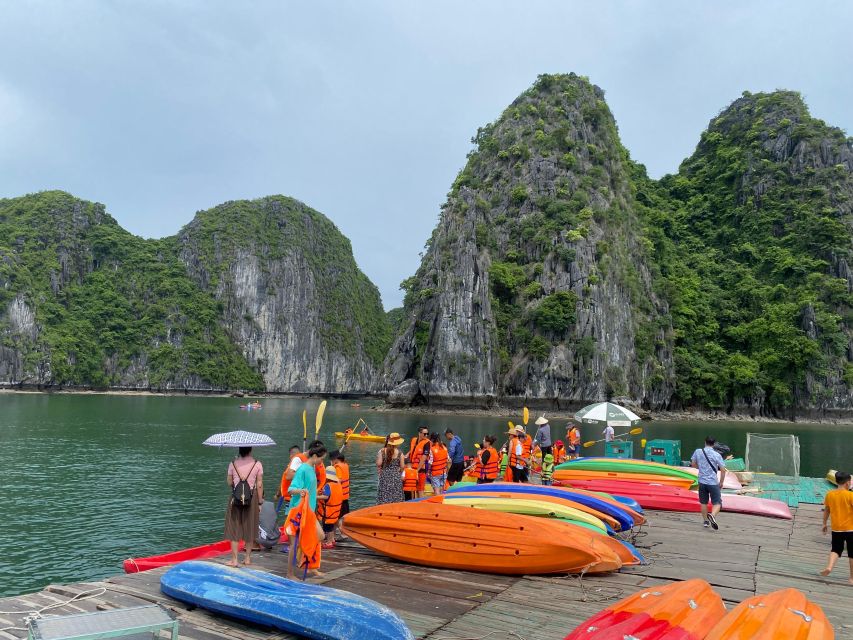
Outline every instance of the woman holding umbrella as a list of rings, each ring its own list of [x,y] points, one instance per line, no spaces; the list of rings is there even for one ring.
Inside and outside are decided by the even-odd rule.
[[[252,457],[252,447],[242,445],[238,450],[238,457],[228,465],[227,482],[232,489],[225,518],[225,538],[230,541],[232,558],[227,564],[231,566],[238,566],[238,551],[240,540],[244,543],[245,552],[244,565],[251,565],[251,550],[258,533],[259,515],[260,506],[263,502],[263,465]]]

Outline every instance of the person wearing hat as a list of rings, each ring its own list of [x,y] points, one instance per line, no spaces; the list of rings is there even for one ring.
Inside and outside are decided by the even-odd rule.
[[[576,459],[578,456],[581,443],[581,433],[579,428],[575,423],[571,422],[568,425],[566,438],[568,443],[567,450],[568,459]]]
[[[323,549],[331,549],[335,547],[334,531],[337,523],[340,518],[343,501],[343,491],[337,475],[337,469],[331,465],[325,468],[327,483],[323,489],[325,499],[318,499],[317,516],[323,528],[324,536]]]
[[[397,448],[403,443],[403,439],[397,432],[387,435],[384,447],[377,454],[376,463],[379,477],[377,499],[377,504],[381,504],[404,501],[401,476],[405,467],[403,453]]]
[[[554,444],[553,451],[553,455],[555,464],[560,464],[566,461],[567,457],[566,449],[562,440],[557,440]]]
[[[509,459],[509,466],[512,476],[512,482],[521,483],[527,482],[531,456],[532,441],[525,431],[523,427],[519,425],[509,432],[511,438],[508,445]]]
[[[550,425],[547,418],[542,415],[535,422],[538,428],[534,439],[536,447],[540,450],[542,456],[553,454],[552,448],[551,431]]]

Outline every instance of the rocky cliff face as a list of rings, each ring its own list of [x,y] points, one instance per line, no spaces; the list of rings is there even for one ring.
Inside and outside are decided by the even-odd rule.
[[[47,192],[0,202],[0,383],[15,384],[174,389],[261,389],[298,392],[358,392],[371,390],[388,343],[388,325],[376,289],[356,267],[348,243],[325,217],[301,204],[282,197],[228,204],[201,214],[176,237],[154,240],[138,239],[120,228],[101,205],[84,202],[62,192]]]
[[[404,329],[384,362],[391,401],[479,405],[502,399],[522,398],[531,403],[555,406],[622,395],[655,407],[667,401],[672,392],[671,330],[666,305],[652,290],[645,242],[636,216],[630,176],[633,166],[618,139],[615,123],[600,90],[574,74],[542,77],[492,124],[479,130],[473,141],[477,146],[453,186],[417,274],[406,282]]]
[[[221,323],[251,366],[262,373],[267,390],[295,392],[367,393],[378,385],[378,367],[387,348],[390,331],[376,287],[357,269],[349,242],[328,219],[298,201],[278,196],[257,200],[228,203],[201,213],[178,235],[182,258],[194,280],[217,299],[221,308]]]

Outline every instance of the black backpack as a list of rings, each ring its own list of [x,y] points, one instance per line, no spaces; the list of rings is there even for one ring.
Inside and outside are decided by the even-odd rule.
[[[252,501],[253,491],[252,487],[249,485],[248,480],[257,462],[256,460],[245,479],[241,477],[234,464],[234,471],[238,477],[239,481],[234,487],[232,491],[232,501],[237,507],[244,508],[250,506]]]

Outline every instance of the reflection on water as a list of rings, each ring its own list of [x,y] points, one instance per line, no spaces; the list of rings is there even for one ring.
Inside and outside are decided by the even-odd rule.
[[[123,558],[151,555],[221,539],[226,499],[225,470],[234,450],[201,447],[201,442],[212,433],[238,428],[270,434],[279,446],[255,450],[264,465],[268,497],[276,490],[290,444],[302,444],[301,410],[309,409],[308,440],[312,439],[317,400],[265,399],[261,411],[241,411],[239,399],[221,398],[13,394],[0,393],[0,523],[0,596],[36,590],[49,583],[97,579],[120,572]],[[642,438],[680,439],[685,458],[710,433],[742,455],[747,432],[796,433],[800,438],[802,475],[823,476],[828,468],[849,467],[853,450],[848,427],[831,425],[645,422]],[[320,434],[330,449],[340,445],[331,434],[351,426],[362,416],[376,433],[399,432],[409,439],[421,423],[440,433],[449,427],[462,437],[468,454],[485,433],[494,433],[503,442],[507,419],[493,417],[373,412],[368,401],[353,409],[348,401],[330,401]],[[351,468],[354,509],[374,503],[376,478],[374,462],[378,443],[349,442],[345,451]],[[554,438],[564,436],[564,422],[554,422]],[[582,439],[595,439],[599,435],[587,428]],[[601,444],[585,451],[600,456]]]

